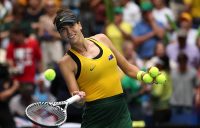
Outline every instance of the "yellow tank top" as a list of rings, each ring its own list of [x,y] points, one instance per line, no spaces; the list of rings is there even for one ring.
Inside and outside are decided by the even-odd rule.
[[[92,41],[100,50],[99,56],[98,54],[97,57],[91,59],[83,56],[71,48],[68,53],[75,61],[77,63],[78,69],[76,76],[77,82],[80,89],[80,90],[85,92],[87,97],[84,99],[88,102],[89,101],[93,101],[95,100],[113,96],[119,94],[123,92],[120,80],[120,75],[116,59],[114,55],[109,48],[108,48],[103,44],[94,39],[90,38],[85,38],[88,40]]]

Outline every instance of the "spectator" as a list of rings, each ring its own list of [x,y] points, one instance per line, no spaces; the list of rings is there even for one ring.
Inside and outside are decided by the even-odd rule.
[[[12,7],[12,2],[8,0],[0,0],[0,5],[5,8],[6,13],[10,16],[12,12],[13,6]],[[2,13],[0,13],[1,14],[3,13],[3,7],[2,9]],[[1,16],[1,15],[0,15],[0,16]]]
[[[83,30],[82,30],[85,37],[89,37],[93,35],[95,32],[95,23],[94,18],[93,20],[94,14],[93,14],[91,9],[92,8],[88,7],[88,4],[89,0],[82,0],[80,7],[81,12],[80,13],[80,20],[82,24]]]
[[[196,44],[197,36],[198,32],[197,34],[197,29],[192,28],[192,17],[189,13],[185,12],[184,12],[182,13],[181,14],[179,19],[180,29],[181,29],[187,32],[187,36],[186,43],[191,45],[195,45]]]
[[[188,62],[190,66],[197,68],[198,63],[200,54],[199,53],[199,52],[196,46],[195,45],[191,45],[187,43],[186,42],[186,38],[188,33],[184,30],[179,30],[178,35],[178,42],[176,43],[172,43],[167,46],[166,51],[167,54],[170,60],[171,66],[170,64],[171,68],[176,68],[177,62],[177,57],[179,53],[179,52],[183,52],[187,55],[188,59],[188,61],[186,62]]]
[[[172,90],[172,88],[170,76],[169,58],[167,57],[165,47],[163,43],[164,42],[158,41],[154,50],[154,55],[151,59],[146,62],[146,67],[149,67],[154,66],[158,67],[160,71],[164,72],[167,78],[167,82],[162,86],[158,85],[155,85],[151,86],[151,90],[150,92],[151,96],[150,96],[152,104],[153,110],[153,118],[152,125],[155,127],[161,127],[168,123],[170,119],[170,111],[169,100],[171,96]]]
[[[163,25],[155,20],[153,17],[152,12],[153,7],[152,3],[145,1],[147,2],[142,2],[140,6],[141,7],[142,15],[143,19],[136,25],[133,31],[133,42],[134,42],[136,46],[136,50],[139,57],[143,59],[147,59],[151,58],[154,54],[154,50],[157,42],[158,42],[158,39],[163,39],[164,35],[164,32]]]
[[[14,4],[13,6],[12,17],[8,19],[10,20],[5,20],[1,26],[1,32],[0,37],[2,40],[2,48],[5,48],[6,49],[10,41],[10,30],[13,26],[18,25],[20,25],[24,27],[25,32],[26,36],[29,36],[30,33],[32,33],[32,30],[30,25],[28,21],[24,19],[25,7],[21,5],[17,4]]]
[[[47,80],[45,78],[43,74],[39,75],[41,76],[37,76],[39,77],[36,83],[37,85],[35,89],[34,94],[33,94],[35,99],[40,102],[55,102],[56,100],[56,98],[51,94],[49,89],[50,87],[50,82]]]
[[[195,122],[192,122],[191,118],[185,120],[178,118],[180,114],[181,115],[185,116],[189,115],[187,114],[192,115],[193,107],[194,94],[194,90],[197,86],[198,84],[197,71],[193,68],[189,66],[188,65],[188,61],[189,59],[187,55],[183,52],[179,52],[178,56],[177,57],[178,66],[177,69],[172,70],[171,75],[172,79],[173,91],[172,96],[170,102],[172,106],[172,122],[184,124],[188,124],[190,125]]]
[[[66,1],[61,1],[61,5],[64,7],[68,7],[71,8],[69,7],[79,8],[81,4],[81,0],[64,0]],[[55,1],[59,1],[61,0],[57,0]],[[78,13],[73,12],[76,14]]]
[[[200,13],[199,15],[200,9],[200,5],[199,0],[184,0],[184,2],[186,10],[187,11],[192,15],[193,19],[193,27],[197,29],[199,27],[200,23]]]
[[[184,1],[184,0],[170,0],[170,8],[172,9],[174,16],[175,14],[175,19],[179,19],[178,18],[181,12],[183,12],[185,10]]]
[[[199,126],[200,124],[200,84],[199,86],[195,91],[195,107],[197,114],[197,121]],[[200,80],[200,69],[198,72],[198,77]]]
[[[9,106],[11,111],[14,116],[18,116],[24,118],[25,118],[25,111],[26,107],[32,103],[37,102],[37,100],[33,97],[34,87],[31,85],[25,84],[27,85],[21,86],[20,91],[21,92],[13,97],[12,98],[10,101]]]
[[[144,116],[142,110],[142,100],[141,98],[142,96],[147,90],[146,86],[140,83],[136,80],[126,75],[124,75],[121,80],[122,86],[126,96],[126,99],[128,103],[128,107],[131,115],[131,119],[135,121],[139,121],[144,120]],[[125,42],[123,45],[123,54],[128,61],[133,64],[136,64],[136,53],[133,52],[134,47],[132,43],[130,42]]]
[[[196,90],[195,104],[197,109],[197,116],[199,124],[200,126],[200,85]],[[200,39],[199,35],[198,35],[196,44],[198,48],[199,52],[200,55]],[[198,77],[200,81],[200,60],[199,62],[198,66],[199,64],[198,69]]]
[[[106,8],[103,2],[103,0],[90,0],[89,5],[94,12],[93,11],[95,18],[95,34],[102,33],[104,25],[105,25],[106,17]]]
[[[167,7],[166,6],[164,1],[166,0],[152,0],[153,4],[154,4],[154,8],[152,14],[153,12],[153,15],[156,20],[157,21],[163,24],[166,29],[169,28],[169,24],[168,20],[166,16],[167,15],[173,20],[175,20],[175,17],[171,9]]]
[[[118,51],[122,52],[122,46],[123,42],[129,38],[130,38],[131,32],[132,28],[131,30],[131,25],[123,21],[122,17],[122,13],[123,11],[121,7],[117,7],[115,8],[114,9],[114,14],[115,12],[114,18],[114,22],[107,25],[105,29],[105,33],[114,44],[114,45],[117,49]]]
[[[162,41],[158,41],[158,43],[157,43],[154,51],[154,55],[150,60],[146,62],[146,66],[148,67],[155,66],[157,62],[162,62],[162,66],[164,70],[165,68],[165,71],[170,72],[170,65],[169,58],[166,53],[166,49]]]
[[[138,56],[136,52],[135,53],[135,48],[134,44],[129,44],[132,42],[128,41],[125,41],[122,46],[122,49],[124,57],[131,63],[136,65],[138,65],[136,66],[141,65],[142,61],[139,57],[138,59]]]
[[[200,35],[198,35],[196,43],[197,49],[198,47],[199,55],[200,53]],[[199,60],[198,66],[199,64],[198,68],[200,72],[200,57],[199,59]],[[199,34],[200,34],[200,33],[199,32]]]
[[[12,0],[12,1],[15,5],[16,3],[23,6],[26,6],[28,1],[26,0]]]
[[[174,43],[172,42],[176,41],[176,36],[175,31],[177,30],[177,26],[175,20],[176,22],[175,16],[171,8],[168,8],[166,5],[166,0],[151,0],[153,3],[154,4],[153,15],[156,20],[163,24],[166,31],[165,30],[165,35],[163,41],[163,42],[165,45],[169,43]]]
[[[160,71],[164,72],[166,76],[167,80],[167,82],[163,85],[156,85],[152,86],[152,88],[151,92],[152,96],[153,112],[153,117],[154,121],[153,122],[155,127],[161,127],[169,123],[171,115],[169,100],[170,100],[172,93],[172,89],[171,78],[169,74],[170,74],[169,69],[169,61],[168,63],[167,58],[164,53],[164,55],[160,56],[160,54],[158,53],[162,44],[163,43],[158,43],[156,51],[157,54],[156,55],[161,57],[158,57],[157,61],[154,66],[158,67]]]
[[[41,42],[42,53],[43,57],[43,63],[44,69],[48,68],[52,63],[52,62],[56,62],[62,57],[63,53],[63,48],[62,43],[60,40],[60,36],[58,32],[56,32],[56,28],[55,27],[52,23],[54,18],[56,14],[56,10],[57,8],[56,3],[52,0],[47,0],[45,3],[45,9],[46,13],[39,18],[39,30],[38,34],[40,38]]]
[[[39,0],[28,0],[27,3],[27,5],[24,18],[30,23],[31,27],[33,30],[33,32],[34,36],[38,36],[36,35],[38,30],[39,24],[38,25],[39,17],[44,14],[43,1]]]
[[[6,52],[7,52],[7,56],[6,56],[8,64],[9,64],[9,69],[13,74],[13,78],[19,81],[22,86],[24,85],[25,86],[27,85],[34,86],[36,71],[36,70],[40,73],[41,73],[43,69],[41,65],[42,65],[41,62],[42,57],[41,55],[41,51],[38,43],[37,40],[30,38],[26,38],[24,28],[21,26],[14,26],[11,30],[11,42],[10,42]]]
[[[200,51],[200,34],[197,38],[196,45],[198,47],[199,53]]]
[[[141,20],[141,12],[139,7],[136,3],[131,0],[120,0],[123,7],[124,7],[123,16],[123,20],[128,23],[131,24],[132,28],[133,27]]]
[[[12,81],[10,78],[9,72],[8,70],[8,66],[2,63],[0,63],[0,127],[3,128],[14,128],[16,127],[13,118],[12,113],[11,115],[8,103],[9,104],[10,99],[18,89],[19,88],[19,84],[16,80]]]
[[[4,63],[6,60],[6,56],[5,58],[6,54],[6,50],[0,47],[0,63]],[[0,43],[1,45],[1,41]]]

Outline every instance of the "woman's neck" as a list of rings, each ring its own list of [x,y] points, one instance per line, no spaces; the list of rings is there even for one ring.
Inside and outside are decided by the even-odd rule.
[[[79,53],[82,53],[87,52],[88,48],[88,44],[86,39],[84,38],[80,40],[79,43],[76,44],[71,46],[71,48]]]

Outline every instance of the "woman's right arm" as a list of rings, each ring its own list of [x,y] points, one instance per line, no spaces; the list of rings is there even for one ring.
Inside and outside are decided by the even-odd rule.
[[[75,76],[77,70],[77,66],[73,59],[68,55],[66,55],[58,62],[60,70],[64,78],[64,80],[65,80],[69,91],[72,96],[76,94],[77,94],[82,98],[86,97],[85,96],[85,93],[79,90],[79,89]]]

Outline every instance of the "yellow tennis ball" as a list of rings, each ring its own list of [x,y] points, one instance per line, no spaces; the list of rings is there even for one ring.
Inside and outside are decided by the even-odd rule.
[[[148,84],[153,82],[153,78],[147,73],[145,73],[142,78],[144,82]]]
[[[164,84],[166,81],[166,77],[164,73],[160,73],[156,78],[156,82],[159,84]]]
[[[148,71],[148,72],[151,76],[152,77],[156,77],[159,73],[159,69],[156,67],[151,67]]]
[[[54,80],[56,75],[55,71],[52,69],[47,69],[44,73],[45,78],[50,81]]]
[[[139,71],[137,74],[137,80],[141,81],[142,79],[142,74],[146,73],[143,71]]]

